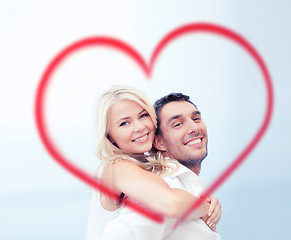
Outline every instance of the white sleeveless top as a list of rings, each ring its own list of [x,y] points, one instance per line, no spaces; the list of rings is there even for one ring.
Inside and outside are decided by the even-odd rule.
[[[92,189],[90,196],[90,202],[88,214],[87,234],[86,239],[89,240],[98,240],[103,238],[104,230],[107,224],[119,216],[119,210],[114,211],[110,211],[106,210],[101,206],[100,199],[100,192],[97,190]],[[101,178],[103,170],[105,165],[101,163],[98,167],[97,172],[97,174],[98,178]]]

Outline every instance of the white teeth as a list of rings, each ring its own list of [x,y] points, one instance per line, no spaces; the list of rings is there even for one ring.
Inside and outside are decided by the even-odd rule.
[[[201,142],[201,141],[200,137],[199,139],[196,139],[187,143],[186,145],[192,145],[197,144]]]
[[[146,135],[142,137],[134,140],[136,142],[140,142],[146,139],[147,137],[147,135]]]

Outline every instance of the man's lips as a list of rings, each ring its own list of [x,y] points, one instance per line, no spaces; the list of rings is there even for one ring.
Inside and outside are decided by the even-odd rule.
[[[185,142],[184,145],[189,146],[197,146],[202,145],[204,141],[203,142],[203,137],[195,137],[197,138],[192,138]]]
[[[143,143],[147,141],[148,141],[149,137],[149,133],[145,133],[147,134],[144,134],[138,137],[131,141],[135,142],[142,143]]]

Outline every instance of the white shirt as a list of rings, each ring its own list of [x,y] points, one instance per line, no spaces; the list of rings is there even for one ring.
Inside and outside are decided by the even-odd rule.
[[[92,221],[93,215],[98,219],[98,212],[92,213],[89,216],[89,222],[87,232],[87,240],[99,239],[108,240],[113,240],[117,239],[122,240],[151,240],[155,239],[178,240],[196,239],[199,240],[219,240],[220,236],[216,233],[210,230],[210,228],[201,219],[197,219],[188,221],[183,221],[174,231],[173,228],[177,220],[172,218],[165,218],[164,222],[160,224],[153,221],[127,208],[122,208],[114,212],[113,220],[107,224],[104,230],[103,235],[103,239],[99,237],[102,233],[98,232],[98,237],[94,228],[94,224]],[[197,196],[201,194],[204,189],[204,185],[201,179],[193,172],[191,170],[180,164],[180,168],[174,173],[169,176],[163,178],[168,185],[172,188],[177,188],[185,190]]]
[[[221,239],[219,234],[213,231],[208,227],[204,221],[199,218],[194,220],[185,220],[175,229],[168,234],[162,239],[173,240],[191,240],[217,240]],[[202,179],[192,171],[184,166],[180,164],[180,168],[177,172],[172,174],[169,176],[163,178],[171,188],[179,188],[187,191],[198,197],[205,190],[205,185]],[[172,230],[172,226],[170,226]]]

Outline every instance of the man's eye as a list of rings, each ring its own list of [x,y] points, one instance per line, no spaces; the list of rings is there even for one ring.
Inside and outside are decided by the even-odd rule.
[[[197,117],[193,118],[193,121],[200,121],[202,119],[200,117]]]
[[[127,121],[125,121],[121,123],[120,126],[121,128],[121,126],[125,126],[129,124],[129,122]]]
[[[182,123],[177,123],[173,125],[174,128],[178,127],[182,125]]]
[[[141,115],[140,118],[144,118],[149,116],[149,114],[147,113],[145,113]]]

